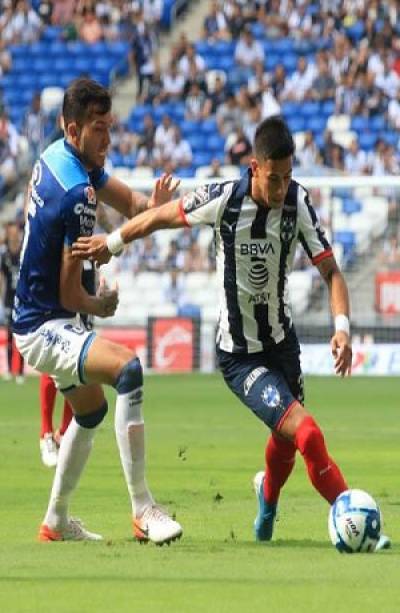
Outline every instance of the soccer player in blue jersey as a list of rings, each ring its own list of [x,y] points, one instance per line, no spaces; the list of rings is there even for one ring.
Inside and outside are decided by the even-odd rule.
[[[132,503],[133,531],[137,539],[161,544],[179,538],[183,529],[154,500],[145,480],[145,448],[142,403],[143,374],[140,362],[132,350],[99,337],[79,323],[76,314],[80,313],[105,318],[113,315],[118,305],[118,290],[101,287],[95,296],[89,295],[82,285],[82,264],[72,253],[71,245],[78,237],[92,235],[96,217],[97,197],[130,219],[148,208],[168,202],[177,185],[171,176],[163,176],[157,181],[150,199],[128,187],[103,171],[110,140],[110,129],[112,122],[110,93],[91,79],[81,78],[72,83],[65,92],[63,107],[64,138],[54,143],[44,151],[34,168],[13,315],[13,331],[17,347],[30,365],[39,371],[50,373],[73,407],[74,416],[62,442],[48,508],[39,532],[41,541],[78,540],[99,540],[102,536],[88,531],[81,522],[70,517],[68,508],[71,496],[76,487],[90,453],[96,429],[105,417],[108,407],[101,384],[108,384],[116,388],[115,430],[123,468]]]
[[[209,224],[215,231],[217,266],[221,298],[217,340],[217,354],[220,368],[228,386],[252,412],[273,431],[266,445],[266,471],[256,476],[255,485],[259,509],[255,524],[255,538],[260,541],[269,541],[272,537],[279,495],[294,466],[296,450],[303,456],[311,482],[318,492],[331,504],[348,487],[341,471],[328,453],[322,431],[312,416],[304,407],[303,380],[300,364],[300,349],[293,324],[287,296],[287,277],[292,265],[297,244],[301,243],[328,286],[335,329],[331,342],[335,371],[340,376],[350,375],[352,352],[350,339],[349,302],[347,287],[305,188],[292,179],[294,142],[286,123],[279,115],[265,120],[257,128],[250,167],[240,180],[203,186],[168,205],[143,213],[106,237],[80,238],[73,247],[73,253],[82,258],[92,257],[102,264],[127,243],[160,229]]]

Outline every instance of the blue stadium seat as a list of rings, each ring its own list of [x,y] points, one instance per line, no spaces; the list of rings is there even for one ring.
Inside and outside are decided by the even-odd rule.
[[[149,112],[152,116],[153,110],[153,109],[152,105],[148,104],[146,105],[137,105],[132,111],[130,117],[130,119],[139,120],[143,120],[144,115],[148,114]]]
[[[208,150],[214,153],[218,153],[222,151],[224,151],[225,143],[225,138],[221,136],[218,134],[213,134],[208,137],[206,142],[206,146]]]
[[[156,123],[160,122],[163,116],[166,115],[171,116],[172,106],[173,105],[165,104],[159,104],[161,105],[154,106],[152,112],[153,119],[154,119]]]
[[[342,244],[344,254],[347,259],[350,258],[354,251],[356,240],[355,233],[351,231],[340,231],[334,232],[334,241],[332,242],[337,242]]]
[[[233,56],[235,51],[236,46],[236,42],[234,41],[218,41],[213,44],[213,53],[216,55],[228,55]]]
[[[345,200],[344,198],[342,205],[342,209],[343,213],[347,215],[351,215],[355,213],[359,213],[362,209],[362,204],[358,201],[350,198],[346,198]]]
[[[325,117],[321,116],[312,116],[307,118],[306,123],[306,129],[311,131],[314,133],[323,133],[326,127],[326,125],[327,121]]]
[[[50,72],[43,73],[38,77],[38,81],[39,89],[41,90],[47,87],[53,87],[57,85],[58,81],[58,74],[54,71]]]
[[[8,46],[8,50],[11,54],[13,59],[13,61],[17,58],[23,58],[29,55],[29,45],[23,44],[19,45],[10,45]]]
[[[217,133],[218,131],[217,122],[215,118],[216,117],[209,117],[211,118],[204,119],[201,124],[201,130],[204,134],[209,135],[213,135]]]
[[[193,165],[196,167],[209,165],[211,162],[213,158],[212,152],[207,152],[203,151],[203,152],[194,153],[193,156]]]
[[[303,117],[315,117],[320,115],[320,103],[317,101],[304,101],[302,105],[299,106],[299,109]]]
[[[183,134],[187,137],[191,134],[199,132],[201,129],[201,123],[197,121],[191,120],[184,120],[180,125]]]
[[[294,72],[297,66],[298,56],[294,53],[288,53],[283,56],[282,60],[281,64],[282,63],[287,73],[292,74],[290,73]]]
[[[378,138],[376,134],[371,132],[366,132],[364,133],[360,133],[358,139],[360,148],[363,150],[367,151],[371,151],[374,147]]]
[[[298,115],[299,111],[299,106],[297,102],[290,101],[287,101],[283,102],[281,107],[282,113],[286,119]]]
[[[368,118],[361,115],[357,115],[351,118],[351,126],[350,124],[351,129],[356,131],[356,132],[360,133],[364,132],[369,129],[369,122]]]
[[[70,68],[72,67],[69,67],[69,71],[64,73],[59,74],[58,79],[58,85],[63,88],[66,89],[73,80],[77,77],[76,73],[71,71]]]
[[[186,137],[191,147],[194,154],[196,153],[203,152],[207,147],[208,143],[201,132],[193,132]]]
[[[108,63],[103,69],[103,64],[97,65],[100,60],[96,60],[93,62],[90,58],[78,56],[71,61],[72,65],[75,71],[79,74],[90,74],[92,70],[103,72],[101,71],[108,72]]]
[[[294,116],[287,119],[287,123],[290,129],[293,133],[304,131],[305,127],[305,121],[303,117],[299,116]]]
[[[379,132],[384,130],[386,126],[386,121],[384,116],[380,115],[376,115],[376,116],[371,117],[369,123],[370,129],[375,132]]]
[[[49,55],[53,58],[57,57],[64,58],[68,58],[68,48],[65,42],[60,40],[55,40],[50,43],[49,48]]]
[[[292,53],[294,49],[294,38],[285,37],[283,38],[277,39],[273,41],[273,46],[275,51],[283,56]]]
[[[381,133],[380,132],[379,136],[384,142],[391,146],[396,147],[398,146],[399,142],[399,133],[395,131],[385,131]]]
[[[257,21],[252,23],[251,24],[250,26],[254,37],[259,40],[263,40],[265,36],[265,26],[260,22]]]
[[[352,190],[351,188],[337,187],[332,189],[332,197],[340,198],[344,200],[347,199],[352,199]]]
[[[184,120],[185,111],[185,107],[183,103],[179,103],[177,102],[175,103],[166,105],[168,109],[168,112],[172,119],[179,124]]]
[[[49,57],[49,49],[50,45],[45,41],[41,40],[43,41],[38,41],[29,45],[29,53],[31,56],[47,58]]]
[[[280,56],[274,53],[267,53],[266,56],[264,63],[265,68],[267,71],[271,71],[275,69],[276,65],[280,64]]]
[[[206,41],[200,41],[202,40],[195,42],[195,48],[197,53],[205,58],[209,55],[213,55],[214,54],[212,45]]]
[[[334,114],[335,108],[335,101],[333,100],[324,100],[321,105],[321,111],[324,116],[324,117],[328,118],[330,116]]]
[[[359,42],[364,35],[365,31],[365,26],[362,20],[360,20],[350,26],[345,28],[345,32],[348,37],[354,42]]]
[[[180,178],[191,178],[195,176],[195,172],[196,170],[194,166],[190,166],[188,167],[184,167],[178,168],[174,174],[175,174]]]
[[[229,54],[225,54],[227,55],[215,56],[214,57],[213,64],[212,68],[216,70],[222,70],[228,73],[231,69],[232,70],[235,65],[234,57]]]
[[[43,33],[42,38],[45,40],[49,41],[53,41],[58,39],[61,37],[63,29],[61,26],[47,26]]]
[[[56,56],[53,61],[53,70],[61,74],[65,72],[70,72],[71,68],[71,60],[68,56],[64,55],[65,56]]]

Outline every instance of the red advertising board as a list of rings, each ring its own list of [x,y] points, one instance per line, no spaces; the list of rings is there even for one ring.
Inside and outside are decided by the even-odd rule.
[[[158,372],[189,372],[199,367],[199,325],[198,321],[192,318],[178,317],[170,318],[149,318],[148,351],[148,366]]]
[[[376,307],[378,312],[385,314],[400,314],[400,271],[387,271],[387,272],[376,273],[375,283],[376,295]]]

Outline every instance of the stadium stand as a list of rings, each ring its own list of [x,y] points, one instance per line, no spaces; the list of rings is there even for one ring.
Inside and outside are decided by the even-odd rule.
[[[1,2],[0,17],[0,144],[0,196],[14,185],[20,172],[21,151],[28,150],[31,158],[56,134],[60,94],[74,77],[86,73],[106,85],[115,84],[117,79],[138,78],[138,98],[127,118],[116,118],[110,160],[116,175],[127,181],[153,178],[168,168],[183,178],[196,178],[198,183],[213,176],[224,179],[237,176],[244,168],[247,156],[238,154],[243,143],[252,141],[256,124],[266,116],[279,112],[285,116],[297,142],[297,175],[325,174],[395,176],[399,173],[400,27],[399,9],[396,2],[332,3],[311,0],[276,3],[269,1],[240,0],[225,2],[210,2],[203,21],[203,36],[195,40],[184,34],[172,46],[166,68],[159,66],[160,29],[173,28],[177,16],[187,3],[182,0],[126,2],[122,1],[49,3],[38,0],[31,2]],[[185,303],[199,307],[202,316],[212,314],[217,298],[213,293],[212,237],[203,229],[188,242],[180,234],[155,237],[156,270],[148,270],[149,262],[135,245],[117,264],[122,291],[120,321],[131,322],[133,305],[136,319],[143,320],[163,306],[164,312],[177,313],[185,304],[164,300],[160,293],[177,261],[186,291],[191,293]],[[316,188],[311,191],[319,213],[332,238],[337,257],[348,272],[353,270],[393,231],[390,221],[398,207],[397,191],[362,186],[355,189]],[[318,283],[303,256],[299,253],[296,272],[289,284],[297,314],[306,314],[319,289]],[[185,155],[172,159],[181,133]],[[163,140],[157,140],[157,130],[164,121],[168,124]],[[69,5],[69,12],[62,13],[61,4]],[[145,279],[155,288],[145,290]],[[151,5],[157,5],[159,11],[151,12]],[[188,260],[197,261],[195,271]],[[169,253],[174,242],[176,255]],[[155,281],[163,274],[163,282]]]

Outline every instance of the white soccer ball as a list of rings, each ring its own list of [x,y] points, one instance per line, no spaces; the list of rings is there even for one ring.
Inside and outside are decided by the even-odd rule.
[[[340,553],[349,553],[364,552],[371,553],[375,551],[375,548],[380,536],[381,526],[381,514],[378,506],[374,499],[367,493],[361,490],[355,489],[351,489],[345,491],[338,496],[331,508],[329,513],[328,524],[330,538],[333,544]]]

